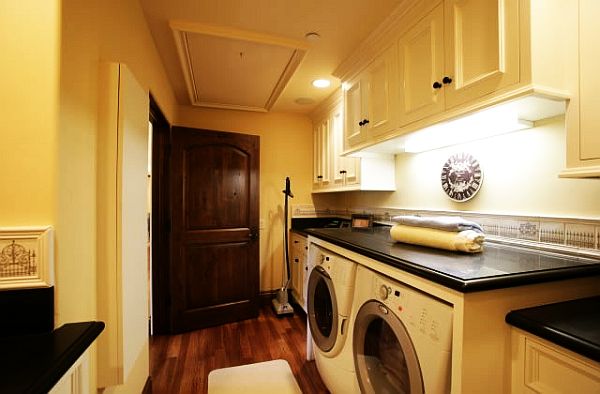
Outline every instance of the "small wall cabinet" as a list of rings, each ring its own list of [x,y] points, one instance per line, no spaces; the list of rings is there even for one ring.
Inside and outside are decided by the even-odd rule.
[[[570,351],[529,333],[513,328],[512,333],[512,345],[513,349],[512,362],[512,393],[596,393],[600,391],[600,364]]]
[[[518,2],[507,0],[447,0],[429,13],[404,35],[399,39],[399,79],[402,87],[399,92],[400,112],[400,125],[404,125],[442,111],[479,98],[516,83],[519,79]]]
[[[290,231],[290,240],[289,251],[291,270],[291,288],[292,296],[295,300],[297,304],[301,306],[305,312],[307,312],[306,283],[308,279],[308,262],[307,258],[308,254],[308,246],[307,237],[301,235]]]
[[[600,123],[600,97],[596,89],[600,84],[600,78],[597,73],[600,68],[600,59],[597,54],[600,43],[600,26],[597,21],[600,14],[600,3],[596,0],[579,0],[579,65],[577,83],[573,90],[579,93],[570,105],[572,111],[567,118],[567,169],[560,174],[564,177],[600,177],[600,133],[597,128]]]
[[[397,128],[397,96],[396,45],[392,45],[380,56],[373,60],[369,66],[353,81],[348,84],[344,96],[344,101],[346,109],[345,124],[345,137],[346,149],[350,148],[377,136],[384,135]]]
[[[344,107],[340,91],[331,96],[313,113],[314,135],[313,174],[313,192],[330,192],[354,190],[395,190],[395,163],[392,155],[373,155],[362,158],[343,156],[344,143],[345,137],[344,130]]]

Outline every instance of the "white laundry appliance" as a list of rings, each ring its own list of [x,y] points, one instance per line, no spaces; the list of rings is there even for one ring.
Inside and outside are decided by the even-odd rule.
[[[354,370],[351,339],[349,335],[351,324],[350,320],[357,264],[352,261],[324,248],[311,244],[309,250],[309,257],[312,268],[309,279],[307,292],[309,336],[308,341],[314,343],[314,356],[318,370],[327,388],[333,393],[355,393],[359,392],[358,384]]]
[[[450,305],[418,290],[396,281],[362,266],[358,266],[356,276],[356,290],[354,299],[352,336],[355,371],[361,393],[389,393],[434,394],[450,392],[452,327],[453,310]]]

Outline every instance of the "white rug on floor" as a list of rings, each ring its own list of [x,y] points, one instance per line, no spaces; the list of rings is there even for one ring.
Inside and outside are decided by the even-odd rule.
[[[296,381],[288,362],[281,359],[227,368],[217,369],[210,372],[208,376],[208,394],[226,394],[233,393],[237,394],[242,393],[246,394],[255,393],[265,394],[269,393],[286,394],[300,394],[302,393]]]

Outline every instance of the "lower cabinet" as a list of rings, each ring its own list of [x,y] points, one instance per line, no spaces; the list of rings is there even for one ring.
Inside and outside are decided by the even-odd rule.
[[[513,348],[512,361],[512,393],[600,393],[600,363],[591,360],[529,333],[512,328],[512,344]]]
[[[291,233],[290,236],[290,252],[289,250],[291,269],[291,288],[292,296],[298,305],[302,307],[305,312],[307,311],[306,294],[306,283],[308,279],[308,266],[307,261],[308,243],[306,237],[296,233]]]
[[[91,392],[89,382],[89,364],[88,357],[89,350],[80,355],[80,357],[62,377],[49,392],[51,394],[90,394]]]

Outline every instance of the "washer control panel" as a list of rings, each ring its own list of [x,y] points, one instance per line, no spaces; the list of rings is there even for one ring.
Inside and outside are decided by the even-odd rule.
[[[399,317],[411,334],[414,340],[426,340],[445,350],[451,350],[453,308],[451,306],[419,291],[378,275],[373,282],[373,290],[375,298],[384,304]]]

